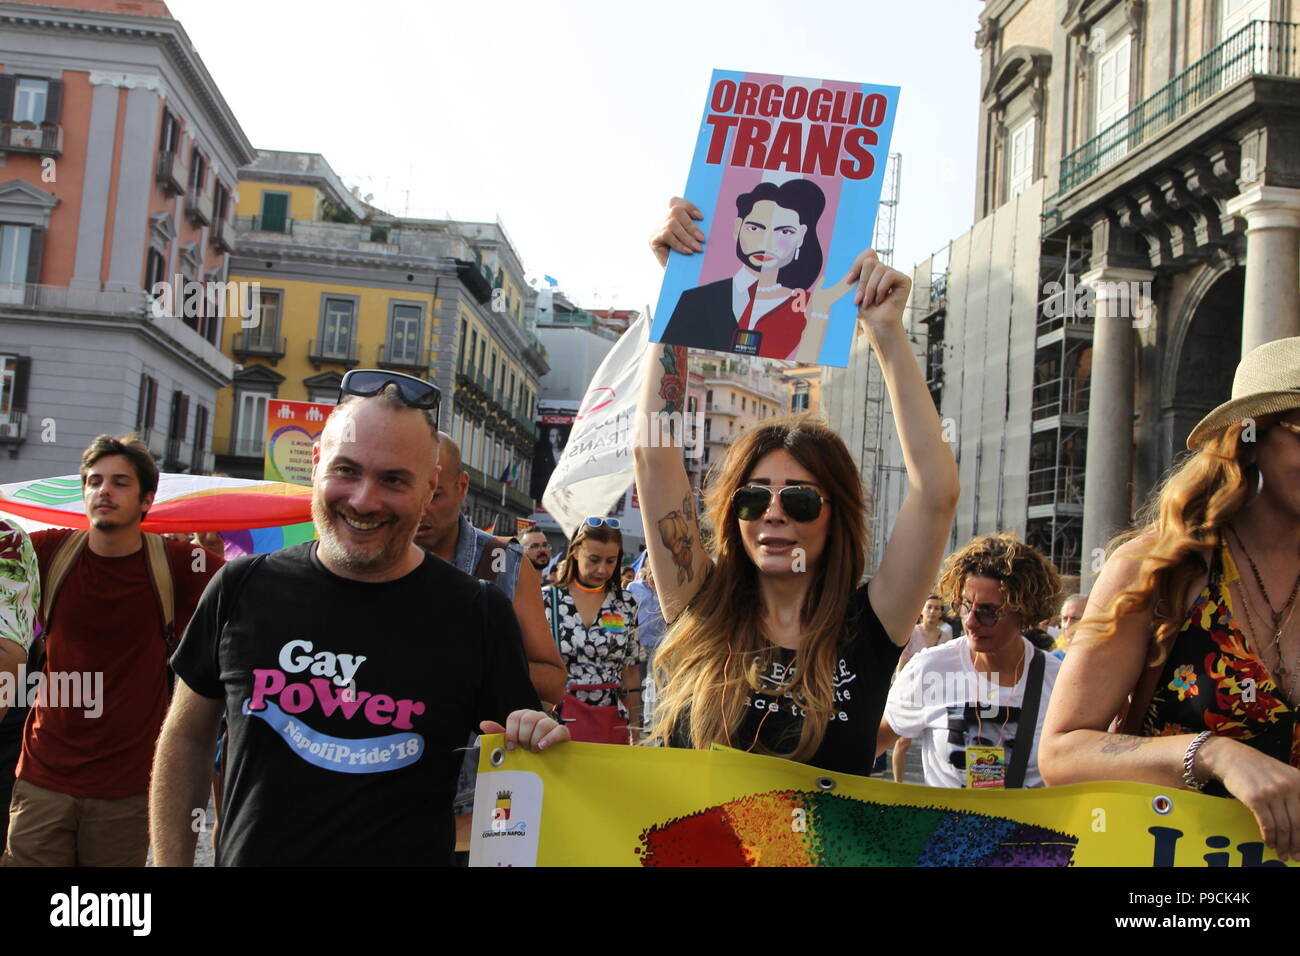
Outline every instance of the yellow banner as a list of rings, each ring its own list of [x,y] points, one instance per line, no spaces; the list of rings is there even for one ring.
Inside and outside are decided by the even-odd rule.
[[[1014,791],[984,791],[929,788],[828,772],[786,760],[725,750],[706,751],[566,743],[540,754],[502,749],[502,735],[483,736],[472,826],[470,863],[475,866],[1133,866],[1233,867],[1283,864],[1264,848],[1253,816],[1237,801],[1136,783],[1099,783]]]

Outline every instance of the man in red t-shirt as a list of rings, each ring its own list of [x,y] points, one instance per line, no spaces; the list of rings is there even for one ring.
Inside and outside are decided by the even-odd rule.
[[[143,866],[148,848],[147,798],[154,747],[168,703],[168,647],[160,604],[140,526],[158,488],[159,472],[147,447],[137,439],[101,435],[84,452],[80,472],[90,535],[61,585],[46,627],[45,685],[49,692],[28,714],[13,795],[5,863],[12,865],[86,866]],[[222,561],[200,548],[169,540],[165,545],[173,582],[175,635],[183,632],[202,593]],[[48,588],[51,563],[70,530],[50,530],[32,534],[43,581]]]

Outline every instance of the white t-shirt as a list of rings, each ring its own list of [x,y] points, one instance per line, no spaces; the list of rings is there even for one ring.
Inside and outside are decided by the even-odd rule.
[[[924,631],[920,625],[916,625],[908,642],[904,647],[900,655],[900,669],[916,654],[930,646],[927,642]],[[935,646],[951,641],[953,637],[952,626],[945,622],[941,622],[939,626],[939,636]]]
[[[1008,763],[1019,728],[1018,721],[1034,647],[1023,638],[1025,660],[1018,683],[1012,688],[1003,688],[975,669],[967,636],[916,653],[896,678],[887,699],[884,715],[891,728],[901,737],[920,740],[925,781],[928,786],[964,788],[966,746],[1004,746]],[[1052,689],[1062,661],[1047,654],[1035,735],[1025,775],[1024,787],[1044,787],[1037,765],[1038,745]]]

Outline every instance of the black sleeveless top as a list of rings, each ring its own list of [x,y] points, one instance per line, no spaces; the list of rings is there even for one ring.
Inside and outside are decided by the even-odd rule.
[[[856,591],[850,603],[850,615],[833,682],[835,687],[833,708],[822,743],[807,763],[820,769],[865,776],[870,774],[875,758],[876,737],[881,722],[891,678],[902,648],[893,644],[871,606],[865,584]],[[779,696],[749,691],[741,724],[731,732],[730,747],[757,753],[784,755],[797,747],[804,715],[789,693]],[[779,648],[766,674],[760,680],[765,689],[774,689],[786,682],[794,651]],[[671,737],[673,746],[690,747],[688,728],[680,723]]]
[[[1225,544],[1213,552],[1208,582],[1193,604],[1167,658],[1143,724],[1143,736],[1195,734],[1206,730],[1239,740],[1284,763],[1300,769],[1300,729],[1296,710],[1283,699],[1281,689],[1234,621],[1230,585],[1240,579],[1236,566]],[[1216,780],[1207,791],[1224,793]]]

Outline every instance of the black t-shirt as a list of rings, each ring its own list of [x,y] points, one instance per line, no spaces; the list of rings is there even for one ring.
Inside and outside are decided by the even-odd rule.
[[[865,584],[856,591],[851,602],[845,640],[833,679],[835,690],[832,714],[820,747],[806,763],[826,770],[868,776],[875,761],[876,740],[892,676],[902,648],[893,644],[871,606]],[[750,691],[740,726],[731,735],[732,748],[785,755],[796,748],[802,727],[803,713],[788,692],[778,698]],[[774,689],[788,679],[787,671],[795,652],[780,648],[761,682],[765,687]],[[681,726],[673,736],[674,746],[689,746],[689,732]]]
[[[512,710],[538,707],[512,606],[502,593],[430,555],[412,573],[391,582],[367,583],[340,578],[324,568],[310,542],[271,554],[244,577],[252,557],[231,562],[211,581],[171,662],[177,674],[195,693],[226,700],[229,750],[217,861],[219,865],[422,865],[451,863],[455,836],[452,806],[464,742],[484,718],[503,722]]]

